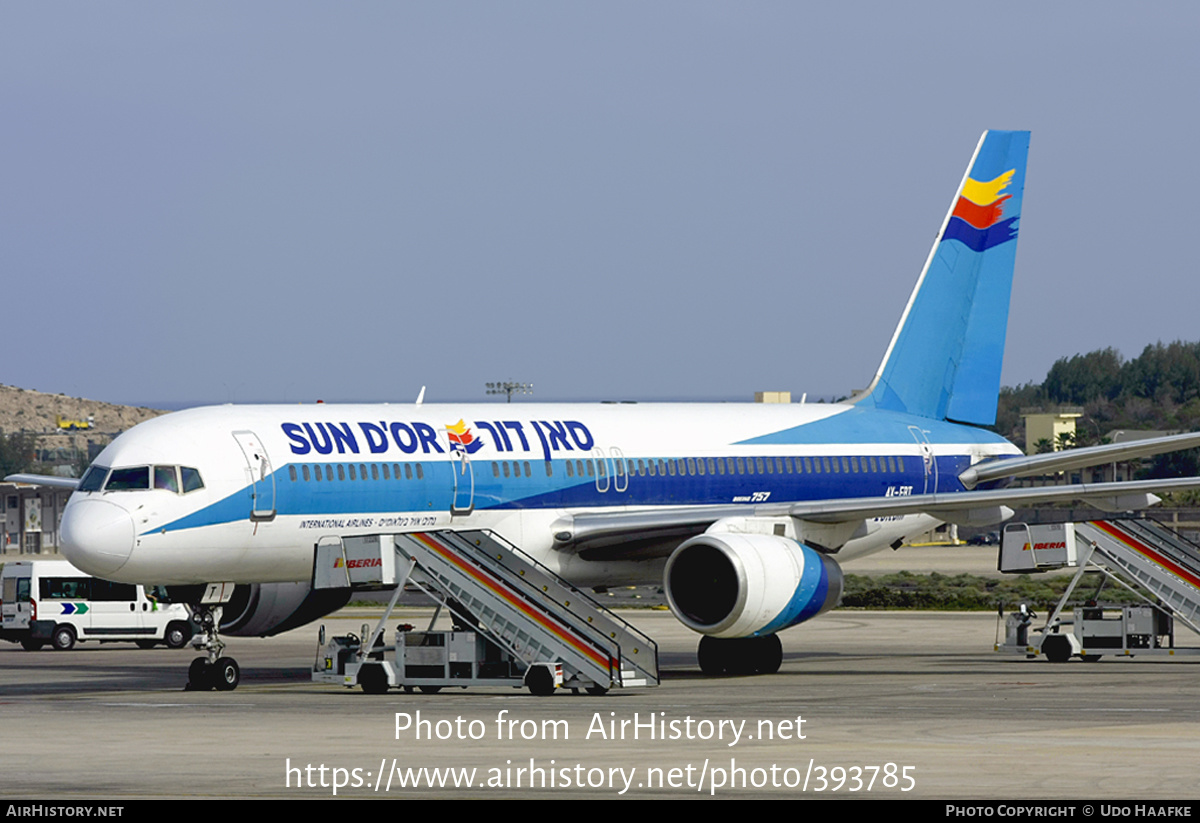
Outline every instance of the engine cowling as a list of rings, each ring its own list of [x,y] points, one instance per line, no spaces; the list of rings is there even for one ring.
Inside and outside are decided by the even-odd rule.
[[[224,610],[221,628],[222,633],[239,636],[272,636],[309,623],[343,607],[349,601],[351,589],[345,588],[315,590],[307,583],[273,583],[237,586],[233,596]]]
[[[706,533],[687,540],[674,551],[664,568],[665,589],[672,612],[686,626],[705,635],[724,638],[746,637],[771,634],[810,619],[836,606],[844,589],[841,568],[833,559],[787,537],[766,534]]]
[[[316,620],[344,606],[349,601],[351,589],[343,588],[314,590],[308,583],[270,583],[266,584],[239,584],[223,608],[220,629],[221,634],[237,636],[272,636]],[[198,604],[204,590],[204,586],[167,586],[167,598],[172,602]]]

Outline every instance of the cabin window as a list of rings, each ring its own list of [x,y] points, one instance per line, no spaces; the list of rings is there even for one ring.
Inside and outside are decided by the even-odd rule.
[[[302,475],[305,482],[311,482],[309,465],[306,464],[302,466]]]

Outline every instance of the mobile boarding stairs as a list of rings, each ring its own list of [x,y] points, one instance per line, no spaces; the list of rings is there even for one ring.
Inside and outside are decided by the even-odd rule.
[[[525,686],[535,694],[550,694],[561,687],[601,694],[612,688],[657,686],[659,682],[657,645],[648,637],[494,533],[479,531],[436,531],[323,540],[316,548],[313,588],[348,588],[366,590],[396,588],[384,614],[372,631],[364,624],[361,638],[350,634],[326,640],[324,626],[320,632],[319,651],[313,670],[313,681],[361,687],[368,693],[382,693],[392,686],[432,693],[449,686]],[[414,585],[439,603],[426,632],[402,624],[387,643],[386,624],[406,584]],[[432,631],[443,608],[450,610],[454,630]]]
[[[1038,525],[1011,522],[1003,529],[999,557],[1000,572],[1021,574],[1068,568],[1078,569],[1042,628],[1032,628],[1035,615],[1024,607],[1007,616],[1005,641],[996,645],[998,651],[1036,656],[1043,653],[1051,662],[1064,662],[1076,655],[1087,661],[1099,660],[1103,654],[1173,656],[1200,653],[1200,648],[1175,648],[1174,628],[1178,623],[1200,635],[1200,548],[1174,531],[1150,519],[1118,518],[1080,522]],[[1063,620],[1062,613],[1085,572],[1098,570],[1102,575],[1101,589],[1110,581],[1136,594],[1143,602],[1132,605],[1105,606],[1096,602],[1096,595],[1073,611],[1073,619]]]

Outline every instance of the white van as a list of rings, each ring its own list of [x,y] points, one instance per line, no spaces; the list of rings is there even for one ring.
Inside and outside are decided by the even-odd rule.
[[[180,604],[160,604],[139,585],[117,583],[87,576],[66,561],[36,560],[7,562],[0,573],[0,639],[19,643],[27,650],[38,650],[48,642],[57,650],[69,650],[78,642],[89,640],[107,641],[133,641],[145,649],[162,642],[171,648],[182,648],[194,634],[187,608]]]

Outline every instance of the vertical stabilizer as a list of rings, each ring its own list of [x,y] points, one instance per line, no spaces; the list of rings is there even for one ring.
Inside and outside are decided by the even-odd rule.
[[[939,233],[872,385],[855,400],[861,405],[977,425],[994,424],[1000,380],[1030,133],[1026,131],[985,131]]]

